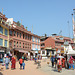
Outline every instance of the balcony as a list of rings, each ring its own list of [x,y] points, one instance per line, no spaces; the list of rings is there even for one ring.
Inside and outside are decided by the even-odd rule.
[[[12,25],[8,22],[7,22],[4,20],[0,18],[0,24],[2,24],[2,25],[7,27]]]
[[[69,45],[69,42],[64,42],[64,45]]]

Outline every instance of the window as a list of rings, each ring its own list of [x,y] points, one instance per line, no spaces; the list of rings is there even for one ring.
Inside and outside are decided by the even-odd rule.
[[[21,41],[20,43],[20,48],[21,46]]]
[[[40,50],[40,45],[38,45],[38,50]]]
[[[14,31],[14,36],[16,36],[16,31]]]
[[[30,35],[30,39],[31,41],[31,37]]]
[[[23,49],[24,47],[24,42],[23,44]]]
[[[17,36],[18,38],[18,34],[19,34],[17,31]]]
[[[28,40],[30,40],[30,36],[28,34]]]
[[[7,40],[5,40],[5,47],[7,47]]]
[[[0,33],[3,34],[3,29],[0,25]]]
[[[37,48],[37,43],[36,45],[36,50]]]
[[[18,41],[17,43],[17,48],[18,46]]]
[[[40,39],[38,39],[38,43],[40,43]]]
[[[45,51],[42,51],[42,54],[45,54]]]
[[[28,40],[28,35],[26,35],[26,36]]]
[[[10,29],[10,36],[12,36],[12,31]]]
[[[61,47],[64,47],[62,44]]]
[[[5,30],[5,34],[7,37],[8,33],[7,29],[5,29]]]
[[[27,35],[25,33],[25,39],[27,39]]]
[[[34,49],[34,44],[32,44],[32,49]]]
[[[0,38],[0,46],[3,46],[3,39]]]
[[[34,37],[32,35],[32,42],[34,42]]]
[[[20,34],[20,39],[21,37],[21,32]]]
[[[24,38],[24,33],[23,35],[23,40]]]
[[[25,48],[27,48],[27,43],[25,43]]]
[[[63,37],[60,37],[60,40],[63,40]]]
[[[37,42],[37,38],[35,38],[36,44]]]
[[[14,46],[15,48],[16,43],[14,40]]]

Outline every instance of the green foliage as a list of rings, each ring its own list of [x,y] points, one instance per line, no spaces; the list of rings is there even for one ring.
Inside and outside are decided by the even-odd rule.
[[[27,29],[29,27],[26,27],[26,31]]]
[[[17,21],[17,26],[21,26],[21,25],[19,21]]]

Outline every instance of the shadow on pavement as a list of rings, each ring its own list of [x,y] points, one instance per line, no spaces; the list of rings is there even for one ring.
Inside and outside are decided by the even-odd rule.
[[[0,71],[0,75],[4,75],[1,73]]]

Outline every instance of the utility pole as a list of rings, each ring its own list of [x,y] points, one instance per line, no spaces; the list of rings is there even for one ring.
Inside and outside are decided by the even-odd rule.
[[[67,21],[68,25],[69,37],[70,39],[70,31],[69,20],[68,23]]]
[[[73,25],[73,34],[74,44],[75,42],[75,9],[73,9],[74,14],[73,13],[72,15],[72,19]],[[74,17],[73,19],[73,15],[74,15]]]
[[[32,26],[32,34],[33,32],[33,24]]]
[[[2,15],[3,13],[3,7],[2,9]]]
[[[21,20],[21,26],[22,24],[22,18]]]

